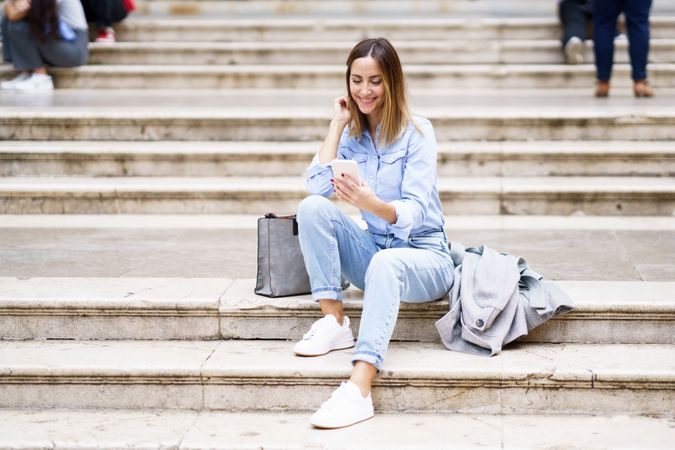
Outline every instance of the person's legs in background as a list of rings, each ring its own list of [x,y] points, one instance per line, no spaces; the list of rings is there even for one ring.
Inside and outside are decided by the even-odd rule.
[[[87,21],[94,23],[97,31],[95,42],[115,43],[116,39],[115,33],[112,27],[113,23],[120,21],[127,17],[127,12],[124,8],[122,0],[81,0]]]
[[[654,95],[653,91],[647,82],[647,72],[646,68],[648,60],[650,35],[649,18],[652,0],[624,0],[624,12],[629,43],[629,53],[632,70],[631,76],[634,82],[634,93],[636,97],[650,97]]]
[[[583,62],[584,44],[586,37],[587,29],[590,18],[590,7],[587,0],[562,0],[559,6],[559,17],[562,27],[562,46],[567,64],[579,64]]]
[[[597,84],[595,93],[596,97],[607,97],[609,93],[609,83],[611,76],[613,62],[614,46],[614,41],[617,20],[621,12],[623,1],[619,0],[594,0],[592,13],[593,19],[593,32],[594,50]]]
[[[26,20],[14,21],[9,21],[3,18],[3,59],[11,61],[16,69],[21,72],[15,79],[1,82],[0,87],[4,90],[53,90],[53,82],[46,70],[46,65],[41,53],[39,43],[33,34]],[[7,46],[7,52],[4,51]]]

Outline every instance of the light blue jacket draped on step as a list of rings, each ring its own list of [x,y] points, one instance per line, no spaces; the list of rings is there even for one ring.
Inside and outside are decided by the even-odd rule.
[[[500,352],[503,346],[526,334],[555,315],[563,314],[573,309],[573,303],[570,297],[554,284],[541,281],[542,276],[530,269],[525,260],[497,252],[485,246],[468,248],[457,242],[450,242],[450,249],[455,268],[453,287],[450,294],[450,311],[435,323],[443,342],[447,349],[486,356],[491,356]]]

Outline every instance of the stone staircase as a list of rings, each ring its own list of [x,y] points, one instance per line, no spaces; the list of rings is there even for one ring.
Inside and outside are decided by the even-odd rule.
[[[0,448],[455,448],[671,448],[675,438],[675,132],[675,1],[655,2],[650,76],[659,96],[648,100],[630,98],[624,43],[620,43],[611,99],[592,99],[593,65],[563,66],[552,2],[399,0],[385,1],[146,0],[120,28],[116,45],[92,45],[90,66],[53,71],[58,89],[51,95],[0,94],[0,352]],[[448,308],[447,301],[402,306],[392,345],[373,392],[377,416],[352,428],[328,432],[310,429],[306,418],[349,373],[349,350],[317,358],[295,358],[289,349],[319,315],[308,296],[274,299],[254,296],[256,218],[268,211],[291,212],[305,195],[302,173],[326,132],[332,98],[342,91],[346,53],[358,38],[383,35],[393,39],[406,66],[414,110],[432,119],[439,143],[439,185],[450,239],[473,245],[483,243],[521,257],[572,295],[577,309],[553,320],[491,359],[446,351],[432,325]],[[361,292],[351,288],[344,305],[356,331],[360,322]],[[1,66],[0,79],[11,76],[9,67]]]

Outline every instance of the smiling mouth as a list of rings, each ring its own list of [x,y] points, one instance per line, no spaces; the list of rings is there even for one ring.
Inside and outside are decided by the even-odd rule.
[[[359,97],[359,100],[365,105],[369,105],[373,104],[376,100],[378,98],[371,98],[367,99],[365,98]]]

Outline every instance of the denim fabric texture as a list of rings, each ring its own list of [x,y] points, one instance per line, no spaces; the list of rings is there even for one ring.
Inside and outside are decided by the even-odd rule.
[[[71,41],[56,39],[49,39],[45,42],[40,42],[33,34],[26,20],[10,22],[5,15],[2,19],[3,58],[4,62],[12,62],[15,68],[19,70],[31,70],[47,66],[62,67],[72,67],[86,64],[88,57],[88,31],[75,29],[75,39]]]
[[[593,0],[593,17],[594,29],[593,33],[594,51],[597,73],[597,79],[603,81],[609,81],[611,77],[614,51],[614,40],[616,33],[616,25],[618,17],[624,13],[629,43],[629,53],[632,70],[631,77],[634,81],[646,79],[650,34],[649,18],[652,0]]]
[[[360,175],[371,187],[379,199],[396,206],[397,222],[392,224],[368,212],[362,211],[362,216],[371,232],[385,235],[394,234],[398,239],[407,240],[409,236],[442,229],[444,221],[436,183],[437,176],[436,169],[437,145],[432,125],[426,118],[415,116],[414,120],[420,130],[410,123],[398,139],[386,147],[376,149],[370,134],[366,132],[357,137],[350,137],[347,129],[343,132],[338,148],[337,159],[354,159],[358,164]],[[307,170],[307,189],[312,194],[328,196],[334,192],[330,180],[333,176],[330,164],[320,164],[317,154]],[[379,125],[375,135],[379,135]]]
[[[440,299],[448,293],[453,284],[453,265],[443,227],[444,220],[436,183],[436,142],[432,126],[427,119],[416,117],[415,121],[421,130],[410,124],[400,138],[388,146],[376,149],[368,132],[358,137],[350,137],[347,130],[342,135],[337,152],[338,158],[355,160],[358,164],[360,175],[380,199],[396,206],[397,222],[392,224],[366,211],[360,211],[368,227],[364,230],[327,197],[334,192],[330,180],[333,175],[330,165],[320,164],[317,155],[307,171],[307,187],[312,195],[301,202],[297,214],[300,243],[311,285],[313,300],[343,300],[340,276],[364,291],[363,310],[358,337],[352,361],[366,361],[380,370],[396,323],[400,302],[419,303]]]
[[[312,195],[301,202],[297,216],[301,248],[312,288],[313,300],[329,299],[342,300],[341,275],[357,287],[364,290],[363,310],[357,342],[352,361],[364,361],[372,364],[380,371],[396,322],[400,302],[421,303],[439,299],[446,295],[453,283],[453,266],[444,232],[440,230],[414,236],[402,240],[392,235],[380,235],[361,228],[335,204],[323,196]]]

